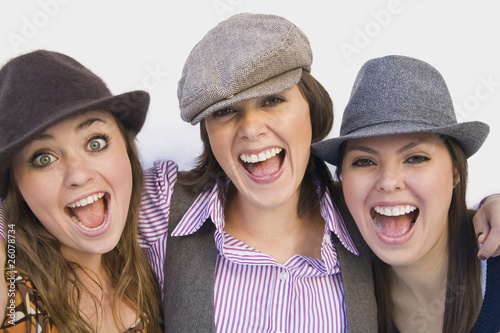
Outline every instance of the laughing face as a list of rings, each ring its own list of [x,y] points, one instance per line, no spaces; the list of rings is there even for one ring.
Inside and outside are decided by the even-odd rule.
[[[384,136],[348,140],[342,163],[342,185],[346,202],[366,242],[380,259],[393,266],[405,266],[424,260],[432,260],[433,254],[446,253],[448,212],[452,196],[453,187],[460,179],[444,142],[438,135],[421,133]]]
[[[248,100],[237,103],[225,109],[218,111],[206,118],[206,126],[212,151],[219,164],[238,190],[237,197],[254,206],[264,209],[272,209],[298,200],[298,191],[305,172],[310,154],[310,148],[312,131],[308,104],[298,87],[293,88],[278,94]]]
[[[125,143],[115,119],[108,112],[91,111],[59,122],[34,138],[15,156],[12,167],[14,179],[23,198],[36,216],[48,231],[60,241],[62,252],[76,260],[83,255],[91,253],[101,254],[108,252],[115,247],[120,237],[127,217],[132,187],[132,173]]]

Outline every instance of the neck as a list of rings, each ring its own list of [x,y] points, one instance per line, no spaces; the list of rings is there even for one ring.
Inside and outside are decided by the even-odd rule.
[[[283,205],[271,209],[267,208],[257,207],[237,193],[228,193],[228,199],[225,209],[225,231],[253,248],[271,256],[282,264],[294,255],[299,254],[315,258],[321,258],[321,250],[322,240],[325,224],[319,209],[301,216],[297,214],[298,192],[293,198]]]
[[[66,248],[62,246],[61,249],[63,256],[69,261],[74,262],[84,268],[92,271],[96,273],[102,271],[104,265],[103,262],[103,255],[99,253],[91,253],[81,252]]]
[[[394,307],[392,317],[398,328],[402,331],[414,331],[419,327],[427,332],[441,332],[446,298],[447,283],[448,261],[447,240],[438,245],[425,257],[410,265],[398,267],[391,266],[392,283],[391,288],[391,296]]]

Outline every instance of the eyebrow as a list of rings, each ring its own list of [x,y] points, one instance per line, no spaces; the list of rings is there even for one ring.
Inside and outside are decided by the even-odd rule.
[[[99,122],[106,123],[105,121],[99,118],[91,118],[86,120],[79,124],[78,125],[75,129],[75,131],[80,131],[91,126],[94,122]],[[55,138],[52,135],[44,133],[39,133],[41,134],[38,134],[33,137],[33,141],[41,141]]]
[[[77,131],[79,131],[85,128],[86,128],[90,127],[93,123],[97,121],[105,123],[105,121],[99,118],[91,118],[79,124],[76,128]]]

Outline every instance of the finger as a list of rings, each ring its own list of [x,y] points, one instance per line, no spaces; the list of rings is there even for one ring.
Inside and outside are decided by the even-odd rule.
[[[475,231],[476,236],[479,243],[481,244],[485,241],[488,236],[490,229],[490,225],[483,211],[479,211],[474,215],[473,219],[473,223]]]
[[[500,252],[500,228],[494,227],[490,230],[489,234],[485,235],[485,240],[483,240],[483,244],[478,252],[478,256],[481,260],[485,260],[492,256],[497,256]],[[484,236],[481,234],[480,238]]]

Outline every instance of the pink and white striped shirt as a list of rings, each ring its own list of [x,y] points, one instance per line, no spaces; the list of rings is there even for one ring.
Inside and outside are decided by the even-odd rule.
[[[292,257],[284,264],[280,264],[271,257],[254,249],[223,231],[224,224],[223,203],[219,201],[216,185],[212,190],[200,194],[173,232],[172,237],[181,237],[195,232],[210,216],[216,227],[215,243],[219,253],[216,264],[214,289],[215,301],[215,321],[216,332],[346,332],[346,318],[344,296],[339,266],[335,249],[330,238],[332,232],[336,234],[346,248],[353,253],[358,253],[336,208],[327,193],[321,200],[321,214],[326,222],[321,253],[323,259],[316,259],[297,255]],[[140,243],[145,249],[161,284],[163,284],[163,267],[171,196],[176,178],[176,165],[172,162],[158,162],[146,172],[146,189],[143,201],[140,226],[141,236]]]
[[[173,238],[194,233],[210,216],[216,227],[215,243],[219,252],[216,264],[214,287],[215,303],[215,324],[217,332],[312,332],[346,332],[346,312],[339,264],[336,252],[331,240],[331,232],[335,233],[345,247],[354,254],[358,253],[336,208],[327,192],[320,200],[321,213],[326,223],[321,251],[322,259],[318,259],[296,255],[282,265],[271,257],[254,249],[223,231],[224,223],[223,204],[219,200],[216,186],[211,190],[201,194],[186,213],[172,234]],[[174,185],[177,179],[177,165],[171,161],[157,161],[153,167],[145,171],[145,190],[142,201],[139,224],[139,242],[145,252],[163,290],[164,265],[171,200]],[[0,224],[4,223],[0,211]]]

